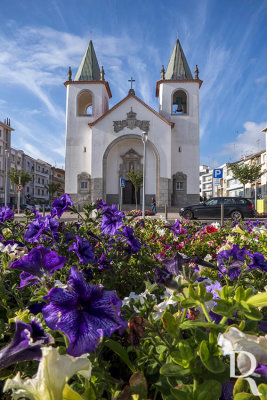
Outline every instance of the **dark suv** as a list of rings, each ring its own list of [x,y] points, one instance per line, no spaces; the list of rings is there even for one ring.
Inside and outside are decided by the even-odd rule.
[[[221,214],[221,204],[225,205],[224,206],[224,217],[229,218],[229,217],[236,220],[241,219],[246,217],[250,218],[255,216],[254,206],[251,201],[245,198],[233,197],[215,197],[203,202],[196,205],[191,205],[180,209],[179,214],[187,219],[200,218],[220,218]]]

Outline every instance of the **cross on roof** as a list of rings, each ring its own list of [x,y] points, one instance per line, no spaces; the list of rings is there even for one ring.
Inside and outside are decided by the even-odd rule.
[[[132,85],[134,81],[135,82],[136,81],[131,77],[131,79],[127,81],[130,82],[131,82],[131,89],[133,89]]]

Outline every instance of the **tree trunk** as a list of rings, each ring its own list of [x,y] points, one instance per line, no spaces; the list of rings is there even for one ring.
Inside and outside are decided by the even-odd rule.
[[[243,197],[245,198],[246,197],[245,190],[245,184],[243,184]]]

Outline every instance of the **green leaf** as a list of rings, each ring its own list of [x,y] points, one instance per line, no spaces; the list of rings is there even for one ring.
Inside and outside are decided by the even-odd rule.
[[[266,384],[263,383],[259,385],[258,388],[259,393],[261,393],[260,398],[262,400],[266,400],[267,398],[267,384]]]
[[[83,400],[81,396],[76,392],[68,385],[67,384],[64,386],[63,395],[63,399],[61,400]]]
[[[217,357],[211,355],[206,341],[202,341],[200,347],[200,352],[199,350],[201,360],[204,366],[211,372],[217,374],[221,373],[225,370],[225,366],[223,362]]]
[[[200,357],[202,362],[205,362],[211,357],[207,343],[205,340],[203,340],[200,345]]]
[[[251,297],[247,300],[247,303],[256,307],[263,307],[267,306],[267,292],[263,292],[265,293],[259,293]]]
[[[207,380],[197,387],[196,391],[197,395],[197,400],[218,400],[221,394],[221,383],[215,380]]]
[[[257,397],[256,397],[252,394],[246,393],[239,393],[234,396],[234,400],[255,400],[259,398]]]
[[[170,312],[166,311],[165,311],[162,316],[162,320],[164,328],[168,331],[167,332],[171,333],[172,335],[176,335],[178,330],[178,325],[174,317]]]
[[[243,301],[241,302],[242,310],[243,312],[246,317],[252,320],[257,320],[257,321],[262,319],[263,317],[262,313],[253,306]]]
[[[171,399],[172,398],[174,400],[193,400],[193,395],[189,393],[179,389],[172,388],[170,391],[172,395]]]
[[[242,286],[239,286],[236,291],[234,298],[236,301],[241,302],[239,301],[244,300],[245,296],[245,294],[244,290]]]
[[[129,368],[133,373],[136,372],[135,366],[132,364],[129,358],[127,351],[117,342],[111,339],[106,339],[104,343],[104,344],[117,354],[122,360]]]
[[[234,395],[238,393],[243,393],[248,391],[250,387],[248,382],[244,379],[240,378],[238,378],[235,383],[234,387],[233,392]]]
[[[179,328],[184,330],[187,329],[196,329],[200,327],[213,329],[218,330],[224,332],[225,330],[225,328],[223,326],[217,325],[214,323],[207,322],[203,321],[197,321],[187,320],[180,324]]]
[[[160,374],[168,377],[172,377],[185,376],[189,374],[190,374],[190,369],[186,369],[174,363],[167,363],[160,368]]]

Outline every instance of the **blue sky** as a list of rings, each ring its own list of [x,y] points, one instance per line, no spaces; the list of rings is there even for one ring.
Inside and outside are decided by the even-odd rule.
[[[200,77],[204,82],[200,90],[200,111],[201,163],[208,163],[212,168],[224,162],[234,161],[243,156],[264,149],[264,135],[260,131],[267,123],[267,0],[134,0],[71,0],[1,0],[0,27],[0,121],[9,117],[15,130],[12,135],[12,146],[58,166],[64,165],[65,142],[65,112],[66,90],[63,83],[66,79],[69,64],[75,74],[91,37],[92,38],[99,63],[104,67],[112,92],[111,107],[127,95],[129,87],[128,78],[134,77],[136,95],[158,111],[158,105],[155,90],[156,81],[160,79],[161,64],[167,65],[178,34],[192,73],[196,63],[199,67]]]

